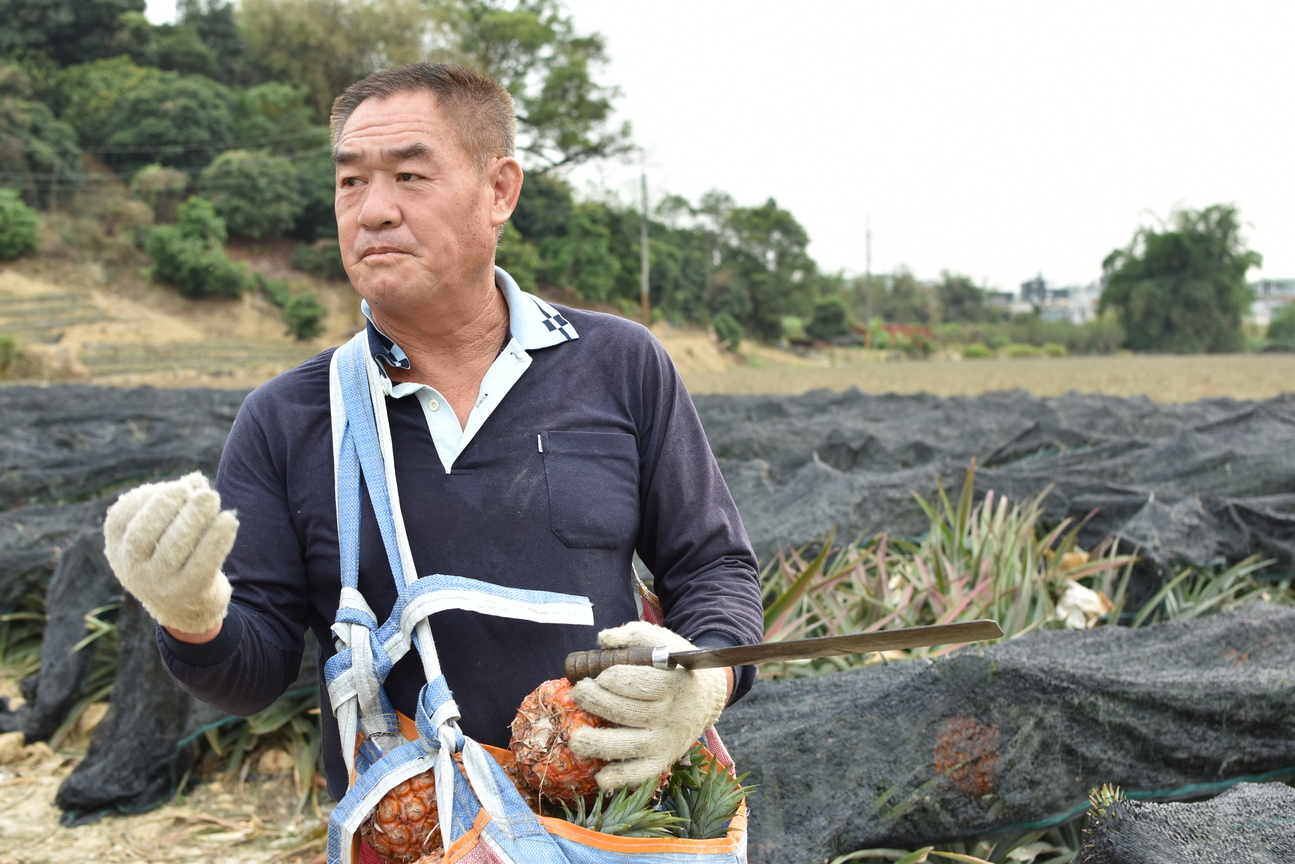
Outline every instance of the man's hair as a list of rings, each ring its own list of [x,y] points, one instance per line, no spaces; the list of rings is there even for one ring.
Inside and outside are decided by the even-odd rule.
[[[433,95],[439,108],[450,122],[459,141],[478,170],[483,169],[494,156],[513,156],[516,126],[514,102],[507,89],[490,77],[471,69],[447,64],[416,63],[382,70],[350,85],[333,103],[330,121],[332,149],[336,157],[343,127],[356,108],[367,99],[386,99],[400,94],[426,92]]]

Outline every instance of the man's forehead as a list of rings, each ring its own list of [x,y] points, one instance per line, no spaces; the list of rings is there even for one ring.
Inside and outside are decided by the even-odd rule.
[[[383,98],[371,97],[361,102],[347,119],[338,135],[338,149],[345,149],[348,144],[369,147],[389,147],[394,142],[404,145],[419,140],[431,146],[452,136],[451,124],[442,114],[431,93],[402,93]]]

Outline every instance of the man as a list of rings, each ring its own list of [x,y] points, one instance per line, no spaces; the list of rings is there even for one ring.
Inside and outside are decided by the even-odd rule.
[[[448,574],[510,587],[583,596],[592,600],[594,627],[528,622],[450,609],[429,619],[440,666],[461,711],[460,729],[481,743],[507,747],[510,723],[522,698],[543,680],[560,676],[566,653],[592,647],[600,630],[604,644],[733,645],[760,641],[763,621],[755,559],[686,392],[660,345],[641,326],[610,316],[555,307],[523,293],[493,262],[496,242],[519,197],[523,172],[513,155],[514,113],[506,90],[481,74],[449,66],[418,64],[380,72],[348,88],[334,105],[332,124],[339,240],[349,276],[365,304],[368,344],[386,399],[398,494],[417,575]],[[213,491],[200,476],[133,489],[112,508],[105,526],[108,556],[119,578],[158,619],[161,656],[177,680],[196,696],[238,715],[263,710],[297,675],[306,626],[314,630],[323,662],[336,650],[329,630],[338,608],[340,584],[329,380],[330,351],[267,383],[247,398],[230,433]],[[621,669],[582,684],[577,696],[587,708],[635,729],[594,730],[578,749],[613,761],[598,777],[605,789],[641,783],[677,757],[729,700],[750,689],[753,669],[702,672]],[[359,589],[381,622],[393,607],[397,591],[367,489],[360,516]],[[653,573],[669,630],[633,623],[639,614],[630,574],[635,549]],[[412,716],[424,671],[411,654],[393,666],[385,687],[395,709]],[[340,800],[348,781],[336,720],[324,691],[324,757],[330,792]]]

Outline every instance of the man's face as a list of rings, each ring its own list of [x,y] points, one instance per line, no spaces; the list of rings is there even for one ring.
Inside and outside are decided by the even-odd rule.
[[[500,157],[478,171],[429,93],[406,93],[381,100],[365,99],[348,119],[339,138],[336,172],[335,206],[343,261],[357,291],[384,319],[421,314],[453,303],[455,293],[493,283],[493,259],[498,227],[509,217],[517,195],[500,189],[500,172],[515,171],[520,189],[520,170],[512,158]]]

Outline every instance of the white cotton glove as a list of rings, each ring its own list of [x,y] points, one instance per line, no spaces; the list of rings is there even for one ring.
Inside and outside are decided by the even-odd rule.
[[[162,625],[185,633],[203,633],[224,619],[231,594],[231,584],[220,569],[234,542],[238,522],[233,512],[220,510],[220,498],[201,474],[195,472],[178,480],[141,485],[123,495],[108,509],[104,527],[106,556],[121,585],[140,600],[146,609]]]
[[[727,694],[727,676],[724,669],[688,670],[681,667],[669,671],[648,667],[619,665],[606,669],[595,678],[577,682],[572,693],[581,708],[619,725],[615,728],[579,728],[572,733],[570,747],[576,755],[611,760],[595,777],[604,792],[654,781],[686,752],[723,711]],[[599,645],[605,649],[666,646],[673,651],[695,649],[689,641],[665,628],[644,622],[633,622],[599,633]]]

